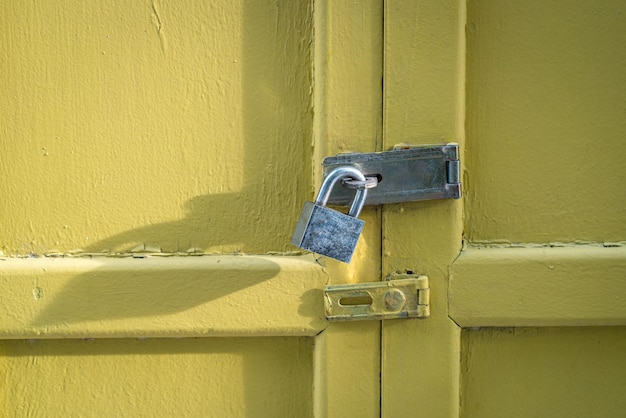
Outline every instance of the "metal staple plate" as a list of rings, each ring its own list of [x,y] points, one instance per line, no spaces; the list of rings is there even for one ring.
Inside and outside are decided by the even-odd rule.
[[[325,286],[324,292],[325,310],[327,321],[346,321],[376,319],[413,318],[421,318],[428,317],[430,313],[429,304],[429,288],[427,276],[403,274],[397,275],[398,279],[380,282],[336,285]]]

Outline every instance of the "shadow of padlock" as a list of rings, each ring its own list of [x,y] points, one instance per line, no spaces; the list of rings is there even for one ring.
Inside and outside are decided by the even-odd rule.
[[[349,178],[364,182],[366,181],[364,174],[356,168],[349,166],[344,166],[331,171],[324,179],[315,202],[306,202],[298,222],[291,241],[296,246],[346,263],[350,262],[365,222],[358,218],[367,197],[367,188],[358,189],[348,213],[348,215],[326,207],[332,189],[339,180]]]

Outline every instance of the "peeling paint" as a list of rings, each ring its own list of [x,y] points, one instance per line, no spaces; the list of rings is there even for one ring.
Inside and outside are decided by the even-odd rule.
[[[155,24],[161,48],[164,53],[167,52],[167,41],[163,32],[163,25],[160,14],[158,8],[156,0],[153,0],[151,5],[152,7],[152,14]]]
[[[43,289],[39,287],[37,287],[33,289],[33,296],[35,300],[38,300],[42,298],[43,296]]]
[[[565,248],[570,247],[574,248],[583,247],[600,247],[609,248],[626,246],[626,241],[610,242],[579,241],[569,242],[558,242],[536,243],[528,243],[510,242],[503,240],[494,242],[488,241],[476,241],[464,243],[464,249],[497,248]]]

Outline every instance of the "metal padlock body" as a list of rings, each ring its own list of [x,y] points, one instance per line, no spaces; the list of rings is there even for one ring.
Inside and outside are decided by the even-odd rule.
[[[353,254],[365,222],[357,218],[363,206],[367,193],[367,189],[358,190],[353,203],[348,214],[341,213],[325,206],[331,191],[336,182],[343,178],[348,177],[365,182],[364,174],[354,167],[340,167],[330,173],[325,179],[315,202],[306,202],[292,238],[292,243],[301,248],[310,251],[347,263],[351,260]]]
[[[292,243],[303,249],[310,251],[348,263],[351,259],[364,225],[364,221],[326,207],[318,205],[313,202],[306,202],[292,239]]]

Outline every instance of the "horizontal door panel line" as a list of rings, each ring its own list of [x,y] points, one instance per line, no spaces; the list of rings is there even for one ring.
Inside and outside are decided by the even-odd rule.
[[[448,307],[450,317],[462,327],[563,326],[597,326],[626,325],[626,247],[621,246],[611,247],[584,245],[574,245],[567,247],[502,248],[470,248],[463,251],[451,267]]]
[[[326,328],[322,298],[322,290],[327,281],[327,274],[312,255],[285,256],[210,255],[193,257],[95,258],[0,258],[0,339],[177,337],[244,336],[314,336]]]

